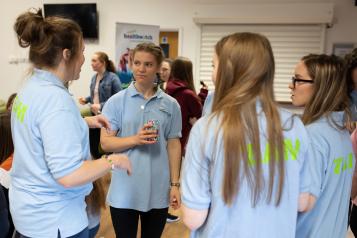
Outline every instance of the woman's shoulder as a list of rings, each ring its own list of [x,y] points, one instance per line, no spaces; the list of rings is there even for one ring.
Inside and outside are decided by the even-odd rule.
[[[107,78],[111,79],[112,80],[119,80],[119,78],[117,74],[112,72],[107,71]]]

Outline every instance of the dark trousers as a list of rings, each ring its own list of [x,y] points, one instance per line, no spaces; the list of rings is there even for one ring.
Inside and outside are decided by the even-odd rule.
[[[101,158],[102,154],[99,150],[100,138],[100,133],[101,129],[99,128],[90,128],[89,130],[89,134],[90,150],[91,154],[95,160],[96,159]]]
[[[137,236],[138,221],[140,216],[141,228],[141,238],[160,238],[165,226],[168,208],[158,209],[152,209],[147,212],[141,212],[136,210],[128,209],[121,209],[110,207],[111,216],[114,229],[117,237],[124,238],[136,238]]]
[[[1,185],[0,185],[2,188],[6,199],[7,207],[7,215],[8,219],[7,219],[9,223],[9,228],[8,233],[6,237],[7,238],[11,238],[15,229],[14,226],[10,212],[9,207],[9,202],[8,189],[7,189]]]
[[[357,237],[357,206],[352,203],[351,201],[350,204],[350,208],[349,213],[350,211],[349,218],[349,225],[351,229],[351,230],[355,237]]]

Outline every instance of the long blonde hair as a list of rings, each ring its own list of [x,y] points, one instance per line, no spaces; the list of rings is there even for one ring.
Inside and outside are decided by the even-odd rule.
[[[242,178],[246,178],[252,194],[252,203],[254,207],[261,198],[265,182],[263,177],[262,160],[260,145],[258,116],[255,104],[260,101],[266,119],[267,133],[267,143],[270,148],[268,192],[266,196],[267,203],[271,202],[274,190],[276,191],[275,204],[279,205],[282,195],[284,179],[284,149],[282,129],[280,117],[273,95],[273,82],[275,67],[273,53],[268,39],[260,34],[248,33],[236,33],[223,38],[216,46],[216,52],[219,62],[217,73],[217,80],[212,113],[220,118],[221,123],[220,127],[222,131],[224,148],[224,166],[223,199],[226,204],[231,204],[239,191]],[[248,145],[252,147],[254,163],[249,162]],[[277,180],[278,178],[278,188],[274,189]]]
[[[330,118],[331,113],[335,111],[344,111],[345,115],[346,125],[350,124],[351,113],[349,107],[349,98],[347,93],[347,82],[345,76],[345,66],[342,59],[334,55],[327,55],[323,54],[319,55],[311,54],[302,58],[302,60],[307,69],[309,75],[314,82],[313,85],[313,91],[311,99],[305,106],[304,112],[302,116],[302,120],[304,124],[311,124],[325,115],[338,129],[345,129],[344,125],[339,125]]]

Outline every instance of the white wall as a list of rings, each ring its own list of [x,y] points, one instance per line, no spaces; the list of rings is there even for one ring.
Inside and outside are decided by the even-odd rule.
[[[86,61],[83,66],[80,79],[71,85],[71,90],[75,97],[87,95],[89,91],[89,82],[93,72],[90,66],[90,57],[96,51],[103,51],[107,52],[110,58],[114,59],[115,55],[115,22],[139,23],[159,25],[164,29],[180,29],[181,36],[180,54],[193,60],[194,64],[198,65],[198,58],[200,34],[200,27],[192,21],[194,17],[200,14],[198,5],[221,4],[237,7],[240,4],[253,3],[272,3],[276,4],[283,3],[328,3],[333,2],[335,5],[335,18],[333,27],[327,30],[326,39],[326,51],[331,53],[332,43],[337,42],[353,42],[357,43],[357,32],[353,22],[357,22],[357,7],[353,7],[354,0],[249,0],[183,0],[179,1],[175,0],[130,0],[76,0],[72,1],[66,0],[45,0],[44,3],[67,3],[96,2],[99,14],[99,25],[100,37],[97,43],[87,42],[85,51]],[[5,99],[13,92],[17,91],[21,86],[25,79],[25,71],[29,68],[28,64],[23,63],[16,65],[8,63],[10,58],[27,58],[27,50],[21,49],[18,45],[13,29],[13,25],[17,16],[31,7],[42,7],[43,1],[39,0],[14,0],[2,5],[0,12],[1,19],[0,24],[1,43],[2,47],[0,58],[1,71],[0,84],[0,99]],[[301,12],[301,17],[304,18],[304,12]]]

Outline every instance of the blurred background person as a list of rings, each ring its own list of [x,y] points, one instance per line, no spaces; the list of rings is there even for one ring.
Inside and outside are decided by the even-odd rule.
[[[166,90],[166,86],[171,74],[171,72],[172,60],[168,58],[165,58],[161,64],[160,71],[160,79],[161,81],[160,88],[165,91]]]
[[[113,62],[109,59],[107,54],[103,52],[96,52],[93,56],[91,60],[91,65],[96,74],[92,77],[90,87],[90,96],[85,98],[81,97],[79,99],[79,103],[83,105],[90,103],[90,107],[92,115],[96,115],[100,114],[103,107],[105,103],[111,96],[115,94],[121,90],[121,85],[120,81],[118,77],[115,73],[116,72],[115,67]],[[94,158],[99,158],[103,154],[100,150],[99,144],[100,140],[100,129],[94,128],[89,130],[90,146],[91,153]]]

